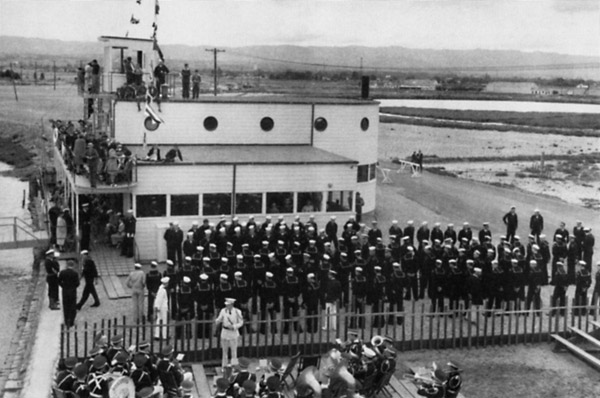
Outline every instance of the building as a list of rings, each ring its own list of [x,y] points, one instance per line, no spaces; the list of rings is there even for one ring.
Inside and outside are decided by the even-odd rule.
[[[58,146],[55,152],[56,173],[64,181],[71,207],[78,210],[81,200],[80,195],[114,195],[124,210],[132,208],[137,219],[136,243],[142,260],[167,258],[162,234],[170,221],[177,220],[185,230],[195,221],[206,219],[217,222],[223,214],[226,218],[238,216],[242,223],[252,214],[261,223],[266,215],[283,216],[289,224],[297,214],[305,221],[311,214],[322,227],[333,214],[343,221],[355,212],[356,195],[359,191],[364,200],[363,213],[375,210],[375,195],[379,104],[373,101],[353,99],[304,98],[287,96],[207,97],[191,101],[172,99],[150,104],[147,112],[136,101],[118,100],[114,94],[102,93],[96,96],[86,94],[85,101],[95,101],[97,111],[91,116],[109,120],[102,125],[106,134],[129,149],[136,161],[127,184],[90,186],[89,179],[70,172]],[[146,61],[149,51],[139,48],[148,44],[130,39],[105,37],[103,41],[108,48],[125,47]],[[183,159],[170,162],[149,160],[147,153],[155,145],[164,154],[176,146],[180,151]],[[105,83],[102,87],[116,90],[114,83],[123,77],[113,70],[110,77],[113,87]],[[113,56],[105,59],[105,71],[110,68]]]
[[[408,90],[416,90],[435,91],[438,86],[438,82],[433,79],[408,79],[401,82],[398,86],[399,89]]]
[[[491,82],[487,84],[483,91],[486,92],[502,93],[513,94],[536,94],[539,89],[538,85],[532,82],[508,82],[499,81],[495,82]]]

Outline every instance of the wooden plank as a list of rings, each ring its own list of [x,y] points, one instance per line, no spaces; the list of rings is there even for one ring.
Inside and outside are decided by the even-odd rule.
[[[112,281],[109,276],[101,276],[100,278],[102,282],[106,292],[109,299],[118,299],[118,295]]]
[[[600,341],[595,338],[582,330],[573,326],[572,326],[568,328],[591,343],[598,347],[600,347]]]
[[[114,286],[118,296],[121,298],[131,297],[131,292],[123,286],[123,282],[121,278],[119,276],[113,275],[111,273],[110,278],[112,279],[113,283]]]
[[[600,328],[600,322],[598,321],[590,320],[589,323],[590,323],[595,326],[595,327]]]
[[[393,375],[390,380],[390,385],[397,394],[397,397],[402,398],[416,398],[420,397],[417,392],[417,387],[412,383],[404,380],[400,381]]]
[[[552,334],[551,337],[564,346],[576,355],[596,369],[600,371],[600,360],[594,356],[586,352],[572,343],[556,334]]]
[[[192,366],[192,370],[194,377],[196,389],[196,394],[194,395],[200,398],[209,398],[213,396],[211,392],[206,374],[204,368],[203,364],[193,363]]]

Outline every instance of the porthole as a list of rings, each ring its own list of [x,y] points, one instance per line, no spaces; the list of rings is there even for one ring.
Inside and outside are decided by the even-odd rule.
[[[360,125],[362,130],[365,131],[367,131],[369,128],[369,119],[365,117],[361,120],[361,121]]]
[[[156,122],[152,117],[148,116],[147,116],[144,121],[144,125],[147,130],[149,131],[153,131],[157,130],[160,124],[161,123]]]
[[[204,128],[209,131],[213,131],[217,129],[218,125],[218,122],[216,118],[212,116],[211,116],[204,118]]]
[[[274,122],[272,118],[268,117],[265,117],[261,119],[260,124],[262,130],[267,132],[272,130],[274,126]]]
[[[322,117],[320,117],[315,120],[314,125],[315,129],[320,132],[324,131],[327,128],[328,124],[326,119]]]

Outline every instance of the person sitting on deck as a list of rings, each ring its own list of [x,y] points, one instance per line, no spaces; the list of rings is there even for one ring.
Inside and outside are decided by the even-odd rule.
[[[182,155],[180,150],[176,144],[171,150],[169,150],[165,156],[165,162],[174,162],[177,157],[181,161],[183,161]]]

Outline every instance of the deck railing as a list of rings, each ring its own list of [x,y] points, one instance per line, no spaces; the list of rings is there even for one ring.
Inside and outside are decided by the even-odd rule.
[[[599,308],[573,306],[514,311],[489,311],[482,307],[475,309],[446,309],[440,312],[428,312],[425,303],[418,305],[413,302],[410,309],[403,312],[372,313],[356,315],[342,311],[337,316],[324,314],[303,316],[293,319],[280,319],[273,321],[252,320],[241,330],[242,334],[238,351],[239,355],[254,357],[287,356],[300,351],[307,355],[320,354],[334,345],[336,338],[345,339],[349,328],[359,330],[362,338],[366,341],[377,335],[387,336],[394,340],[397,349],[401,351],[424,349],[474,348],[550,341],[550,334],[569,335],[569,326],[574,326],[587,332],[594,330]],[[215,361],[220,359],[221,355],[218,333],[212,320],[188,320],[168,323],[162,327],[149,323],[132,324],[125,316],[91,324],[86,322],[68,329],[63,327],[61,333],[61,356],[85,357],[93,345],[94,336],[101,332],[109,337],[116,334],[124,334],[124,344],[126,348],[145,340],[151,341],[151,350],[158,353],[165,344],[173,344],[176,351],[184,353],[189,361]],[[312,322],[314,334],[308,330]],[[289,331],[284,333],[287,324]],[[294,329],[294,322],[299,328]],[[404,319],[400,324],[398,318]],[[155,339],[157,331],[159,339]]]

